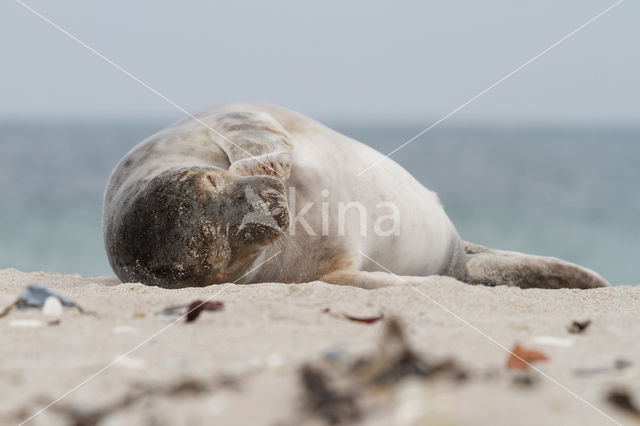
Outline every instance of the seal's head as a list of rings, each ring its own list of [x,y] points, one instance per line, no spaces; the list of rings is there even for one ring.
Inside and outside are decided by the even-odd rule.
[[[107,251],[111,265],[122,282],[138,282],[165,287],[201,286],[232,281],[246,273],[264,247],[276,241],[288,229],[289,213],[283,182],[271,176],[239,176],[218,168],[198,167],[170,168],[150,179],[136,195],[127,200],[105,234]]]

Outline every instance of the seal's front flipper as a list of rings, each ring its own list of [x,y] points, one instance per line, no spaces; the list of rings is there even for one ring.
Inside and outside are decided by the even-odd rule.
[[[480,284],[493,286],[498,285],[516,286],[522,288],[577,288],[584,289],[610,286],[604,279],[594,272],[579,266],[556,258],[528,255],[514,252],[494,250],[470,243],[465,242],[465,264],[463,277],[455,277],[471,284]]]
[[[219,112],[202,118],[206,130],[210,130],[209,135],[219,148],[226,154],[229,161],[231,171],[246,176],[250,176],[264,174],[277,175],[283,179],[287,179],[291,166],[291,158],[292,140],[290,135],[279,122],[266,112],[256,111],[229,111]]]
[[[407,283],[406,279],[411,277],[400,277],[389,273],[381,272],[369,272],[352,269],[343,269],[331,272],[319,278],[320,281],[331,284],[352,286],[370,290],[390,286],[395,286],[402,285]]]
[[[269,175],[285,180],[289,178],[292,165],[292,158],[289,152],[281,151],[283,152],[277,152],[259,155],[254,157],[246,158],[241,159],[231,164],[229,171],[242,176]]]

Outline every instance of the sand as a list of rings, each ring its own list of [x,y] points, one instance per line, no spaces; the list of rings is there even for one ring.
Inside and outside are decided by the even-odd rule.
[[[470,286],[445,277],[417,278],[410,283],[371,291],[319,282],[299,284],[222,285],[171,291],[139,284],[121,284],[116,278],[94,278],[46,273],[25,273],[10,268],[0,271],[0,306],[10,305],[28,283],[40,283],[71,299],[93,314],[80,314],[74,309],[66,310],[57,325],[46,325],[50,319],[37,310],[13,311],[0,320],[2,340],[0,364],[0,424],[19,424],[61,396],[61,400],[26,423],[32,425],[70,424],[72,414],[105,412],[94,418],[99,425],[254,425],[325,425],[325,419],[309,407],[309,395],[301,382],[300,367],[307,363],[321,367],[329,361],[349,366],[356,358],[375,354],[390,318],[397,317],[403,324],[408,343],[419,356],[432,361],[453,357],[468,373],[467,379],[458,381],[439,376],[426,378],[410,375],[391,384],[377,386],[361,399],[359,424],[472,425],[581,425],[640,424],[640,420],[607,400],[610,389],[624,387],[640,405],[640,285],[588,290],[549,290]],[[202,313],[193,323],[154,314],[169,306],[208,298],[225,303],[222,311]],[[505,365],[509,354],[504,349],[516,344],[543,352],[550,360],[534,364],[541,372],[508,370]],[[589,319],[593,322],[582,334],[570,334],[565,327],[573,321]],[[343,315],[376,316],[382,312],[385,318],[372,324],[351,321]],[[42,322],[40,327],[24,327],[24,318]],[[126,395],[134,397],[118,406]]]

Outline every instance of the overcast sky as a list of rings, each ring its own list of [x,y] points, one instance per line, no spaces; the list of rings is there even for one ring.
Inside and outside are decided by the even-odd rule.
[[[496,0],[387,1],[325,1],[309,3],[303,1],[111,0],[107,2],[26,0],[28,4],[190,112],[235,100],[257,100],[281,104],[324,120],[424,120],[426,124],[450,112],[611,5],[615,0]],[[455,115],[451,120],[536,121],[640,122],[640,2],[627,0]],[[0,2],[0,117],[131,118],[150,117],[179,118],[184,114],[12,0]]]

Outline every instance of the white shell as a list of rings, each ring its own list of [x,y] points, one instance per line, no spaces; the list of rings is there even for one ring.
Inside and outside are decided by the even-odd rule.
[[[62,304],[58,298],[53,296],[49,296],[45,301],[42,308],[42,313],[45,315],[57,318],[61,317],[63,313],[63,308]]]

